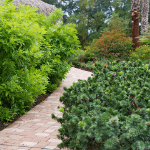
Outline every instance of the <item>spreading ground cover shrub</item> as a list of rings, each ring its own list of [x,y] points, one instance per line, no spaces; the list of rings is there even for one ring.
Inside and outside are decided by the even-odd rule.
[[[146,150],[150,148],[150,80],[150,66],[143,64],[141,60],[138,60],[133,62],[127,61],[129,62],[124,61],[120,62],[116,61],[111,62],[109,61],[102,65],[100,62],[96,62],[96,66],[93,77],[89,77],[88,80],[78,80],[78,82],[73,84],[70,88],[64,88],[65,91],[59,101],[65,105],[63,109],[58,107],[63,114],[63,118],[59,118],[52,114],[52,118],[56,119],[61,124],[61,128],[58,130],[61,134],[57,136],[63,141],[57,146],[60,148],[67,147],[76,150],[115,150],[119,149],[124,150]]]
[[[139,47],[134,50],[136,51],[132,51],[132,52],[129,57],[130,60],[134,60],[141,59],[143,62],[148,63],[150,62],[150,45],[142,45],[144,46],[139,46]]]
[[[5,0],[4,6],[0,6],[1,11],[0,16],[1,20],[0,21],[0,60],[0,121],[9,121],[16,115],[20,115],[30,110],[34,102],[35,97],[48,91],[52,91],[58,85],[65,76],[64,74],[69,70],[69,66],[67,62],[67,57],[74,53],[78,47],[79,40],[77,40],[76,31],[74,25],[69,25],[65,26],[57,19],[62,17],[62,12],[59,8],[53,12],[51,16],[47,17],[42,14],[38,14],[35,12],[38,8],[30,8],[29,6],[21,5],[16,9],[16,6],[12,3],[12,0]],[[69,41],[69,37],[71,40]]]
[[[116,31],[114,30],[110,31],[105,31],[99,39],[94,39],[92,43],[88,46],[84,49],[86,49],[86,53],[88,53],[90,52],[93,58],[93,53],[94,55],[95,56],[101,58],[105,57],[106,58],[117,59],[115,58],[123,59],[127,59],[130,51],[131,50],[133,49],[132,45],[132,41],[130,37],[126,37],[125,33],[116,33]]]

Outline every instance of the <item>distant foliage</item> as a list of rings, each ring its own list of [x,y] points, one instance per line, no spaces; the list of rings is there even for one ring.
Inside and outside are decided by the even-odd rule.
[[[99,39],[95,39],[89,46],[84,49],[86,49],[86,53],[90,53],[89,52],[93,55],[93,54],[98,57],[101,58],[106,57],[104,58],[118,59],[116,58],[123,59],[127,59],[128,56],[130,51],[130,50],[134,49],[132,47],[132,41],[130,37],[126,37],[125,33],[118,33],[114,30],[110,31],[105,31]]]
[[[79,43],[76,34],[75,26],[71,24],[64,26],[59,20],[62,16],[63,12],[59,9],[55,10],[48,18],[42,14],[38,14],[35,12],[38,8],[31,8],[28,6],[23,5],[19,5],[18,10],[11,0],[5,0],[4,6],[0,6],[0,38],[1,36],[0,45],[0,121],[9,121],[16,115],[20,115],[24,113],[29,110],[32,106],[34,102],[35,97],[39,95],[43,94],[48,91],[51,91],[57,88],[63,78],[65,78],[65,74],[69,69],[70,67],[67,62],[68,57],[75,53]]]
[[[140,59],[145,62],[148,63],[150,62],[150,45],[144,45],[142,46],[141,46],[135,49],[136,50],[131,52],[133,53],[131,53],[129,59],[131,60],[135,60]]]
[[[83,0],[75,2],[74,3],[74,4],[77,3],[77,7],[73,9],[78,10],[69,17],[68,18],[67,22],[69,23],[73,23],[77,24],[76,28],[78,32],[78,36],[81,43],[82,48],[90,42],[93,38],[97,38],[100,34],[101,36],[101,31],[106,23],[104,23],[106,16],[102,10],[101,8],[102,6],[96,3],[99,3],[94,0]],[[105,9],[107,9],[103,7],[103,11]],[[107,7],[107,5],[104,6]],[[71,3],[70,1],[69,3]]]
[[[142,60],[138,60],[133,62],[127,61],[118,62],[117,60],[112,62],[108,61],[104,64],[97,62],[95,64],[96,66],[93,77],[89,77],[87,81],[85,80],[79,80],[75,83],[69,88],[65,88],[64,87],[65,91],[59,101],[65,104],[63,108],[58,107],[61,113],[63,113],[63,117],[59,118],[52,114],[52,118],[56,119],[61,124],[61,128],[58,130],[60,134],[57,137],[63,141],[58,145],[59,148],[63,148],[65,147],[76,150],[143,150],[148,150],[150,147],[150,91],[150,66],[142,64]]]
[[[129,18],[128,20],[126,19],[121,18],[123,17],[119,17],[119,14],[113,13],[112,12],[112,17],[110,19],[107,24],[108,24],[108,27],[104,29],[103,33],[106,31],[110,31],[115,30],[117,34],[118,33],[126,33],[124,34],[129,35],[130,34],[128,28],[129,30]]]
[[[143,34],[135,38],[138,38],[140,43],[140,46],[145,45],[150,45],[150,25],[148,25],[148,32],[141,33]]]

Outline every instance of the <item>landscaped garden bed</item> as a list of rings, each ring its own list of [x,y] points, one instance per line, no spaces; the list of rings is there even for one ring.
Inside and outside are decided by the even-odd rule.
[[[65,106],[63,109],[58,107],[63,114],[63,118],[59,118],[52,114],[52,118],[56,119],[61,124],[61,128],[58,130],[61,134],[57,136],[62,140],[62,143],[58,145],[60,148],[67,147],[76,150],[113,150],[120,149],[133,150],[137,149],[142,150],[150,148],[150,104],[150,65],[143,64],[141,60],[130,62],[132,61],[121,61],[123,62],[115,61],[106,61],[105,65],[103,65],[99,62],[95,62],[94,76],[87,79],[89,80],[80,80],[69,88],[64,88],[65,90],[60,100]]]
[[[60,135],[57,136],[63,141],[57,146],[61,148],[66,147],[76,150],[115,150],[119,149],[126,150],[146,150],[150,148],[150,66],[148,65],[150,58],[149,36],[145,44],[134,50],[131,38],[122,33],[118,32],[114,30],[110,31],[105,31],[99,39],[94,39],[91,43],[82,50],[78,50],[79,46],[79,42],[74,24],[69,24],[65,25],[58,21],[64,13],[59,9],[55,10],[47,19],[44,15],[37,16],[35,8],[30,9],[25,6],[21,6],[16,10],[13,4],[6,0],[4,7],[0,5],[1,9],[0,15],[1,19],[0,26],[0,35],[2,40],[0,43],[1,48],[0,55],[0,131],[14,121],[20,116],[28,111],[47,97],[47,95],[58,87],[70,67],[69,63],[79,68],[93,72],[93,77],[86,80],[80,80],[69,88],[63,88],[66,90],[60,100],[66,107],[58,109],[63,113],[63,117],[59,118],[52,114],[52,118],[57,120],[61,124]]]

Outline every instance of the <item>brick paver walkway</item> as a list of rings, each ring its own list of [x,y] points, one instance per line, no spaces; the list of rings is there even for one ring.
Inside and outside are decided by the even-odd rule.
[[[57,109],[58,105],[62,107],[64,105],[59,102],[59,97],[62,96],[63,91],[64,93],[63,87],[69,87],[72,85],[73,81],[76,82],[80,79],[87,79],[93,73],[86,71],[85,71],[78,69],[72,67],[65,80],[63,80],[63,84],[61,86],[42,102],[29,111],[29,112],[21,117],[16,121],[6,128],[4,130],[0,131],[0,150],[43,150],[41,149],[50,150],[61,150],[56,145],[62,142],[55,136],[60,133],[57,130],[62,126],[59,123],[51,118],[51,114],[53,113],[58,116],[62,116],[61,112]]]

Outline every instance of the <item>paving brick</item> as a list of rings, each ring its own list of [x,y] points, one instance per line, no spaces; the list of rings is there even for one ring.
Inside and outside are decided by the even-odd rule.
[[[55,146],[46,146],[45,148],[52,150],[57,147]]]
[[[36,131],[39,130],[43,130],[44,131],[48,129],[50,127],[41,126],[41,128],[40,126],[37,130],[33,131],[37,133]]]
[[[8,150],[18,150],[18,147],[16,146],[10,146],[9,145]]]
[[[24,141],[21,143],[20,142],[21,145],[28,146],[32,147],[36,145],[38,142],[34,142]]]
[[[50,142],[42,142],[44,141],[40,142],[36,145],[34,146],[37,147],[45,147],[50,144],[48,143]]]
[[[4,149],[8,149],[8,146],[6,145],[0,145],[0,150]]]
[[[50,134],[52,135],[59,135],[59,133],[56,129],[55,131]]]
[[[61,143],[62,141],[58,139],[49,139],[48,142],[55,143]]]
[[[34,131],[30,132],[32,131],[24,131],[19,134],[23,136],[34,134],[33,135],[37,132],[32,132]]]
[[[24,136],[16,135],[10,135],[9,138],[12,139],[19,140],[23,138],[24,138]]]
[[[41,150],[41,148],[32,148],[29,150]]]
[[[16,150],[30,150],[30,148],[23,148],[20,147],[20,148]]]
[[[36,133],[35,135],[39,137],[46,137],[50,135],[46,133],[45,133]]]
[[[55,146],[58,147],[56,146],[62,142],[58,143],[54,142],[52,143],[51,143],[47,146]]]
[[[43,132],[52,133],[56,130],[48,129]]]

